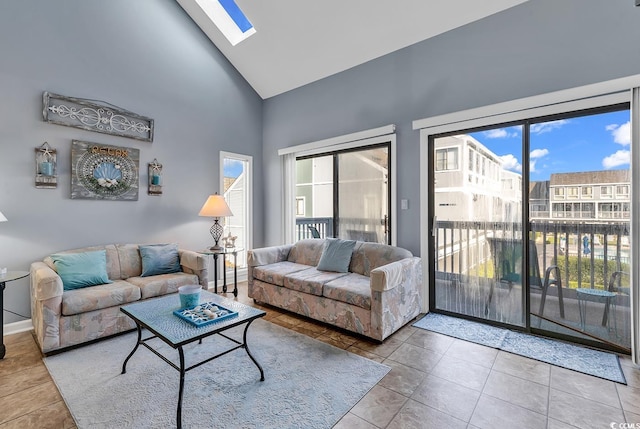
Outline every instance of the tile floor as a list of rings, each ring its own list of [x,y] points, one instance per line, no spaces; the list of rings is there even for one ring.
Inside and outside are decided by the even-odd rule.
[[[379,344],[271,307],[264,307],[267,312],[266,319],[272,322],[390,366],[392,370],[334,427],[339,429],[412,428],[520,428],[566,429],[575,427],[591,429],[621,427],[611,423],[640,423],[640,369],[633,366],[628,357],[622,357],[621,362],[628,382],[626,386],[535,361],[515,355],[416,328],[406,326],[383,343]],[[27,332],[4,337],[8,355],[0,363],[0,428],[75,428],[73,420],[45,368],[39,351],[31,334]],[[247,296],[246,283],[240,283],[238,301],[255,305]]]

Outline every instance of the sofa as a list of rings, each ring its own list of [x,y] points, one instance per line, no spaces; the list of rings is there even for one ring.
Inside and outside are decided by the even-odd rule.
[[[48,256],[42,261],[32,263],[30,269],[30,288],[32,321],[37,342],[43,353],[46,354],[130,330],[135,328],[133,321],[118,309],[121,305],[176,292],[181,285],[196,284],[208,289],[208,263],[206,256],[192,251],[179,249],[176,244],[162,245],[108,244],[59,252]],[[71,264],[62,264],[66,261],[86,257],[90,258],[89,270],[107,272],[96,277],[94,273],[87,274],[83,268],[76,268]],[[86,281],[78,278],[78,273],[88,277],[89,286],[71,284],[75,280]],[[155,260],[161,260],[171,258],[171,267],[159,267]]]
[[[304,239],[293,244],[255,249],[248,251],[248,296],[258,302],[281,308],[370,338],[381,342],[417,316],[421,312],[422,292],[422,268],[420,258],[414,256],[408,250],[388,245],[356,241],[348,263],[348,272],[336,272],[319,270],[318,265],[326,248],[324,239]]]

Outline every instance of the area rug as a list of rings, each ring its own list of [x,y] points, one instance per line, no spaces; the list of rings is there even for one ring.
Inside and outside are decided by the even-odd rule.
[[[332,428],[391,368],[263,320],[256,320],[249,329],[248,342],[251,352],[264,369],[266,379],[261,383],[259,371],[242,348],[186,373],[182,417],[183,428]],[[59,389],[79,429],[88,428],[175,428],[179,381],[179,373],[142,346],[128,362],[126,374],[121,374],[122,363],[136,342],[136,333],[132,333],[45,358],[45,364]],[[185,357],[187,366],[228,348],[232,343],[216,335],[205,339],[203,343],[185,346]],[[179,354],[156,338],[154,345],[177,362]],[[235,327],[230,336],[241,340],[243,331]]]
[[[429,313],[413,324],[413,326],[516,354],[554,365],[584,373],[626,385],[626,380],[617,355],[610,353],[565,343],[560,341],[514,331],[467,320],[434,313]]]

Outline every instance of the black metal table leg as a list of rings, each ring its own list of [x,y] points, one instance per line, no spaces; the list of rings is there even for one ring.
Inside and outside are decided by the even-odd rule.
[[[3,317],[4,309],[0,315],[0,336],[2,336],[2,338],[0,338],[0,359],[4,359],[6,352],[6,348],[3,341]],[[1,282],[0,283],[1,288],[0,295],[0,307],[3,308],[3,295],[5,288],[5,282],[3,281]]]
[[[234,292],[233,290],[234,297],[237,297],[238,296],[237,277],[237,251],[235,251],[233,252],[234,258]]]
[[[137,350],[142,341],[141,336],[142,338],[142,330],[140,325],[136,323],[137,333],[137,337],[138,335],[137,341],[133,349],[124,361],[121,374],[125,374],[126,372],[126,366],[128,361],[134,354]]]
[[[177,415],[176,419],[177,423],[177,428],[180,429],[182,428],[181,416],[182,410],[182,403],[184,387],[185,369],[184,353],[182,347],[178,347],[179,356],[180,364],[180,376],[179,395],[177,409]]]
[[[218,256],[215,252],[213,255],[214,259],[214,293],[218,294],[217,283],[217,270]]]
[[[249,348],[247,344],[247,332],[249,327],[252,322],[252,320],[246,324],[244,331],[243,338],[243,346],[245,350],[250,358],[258,368],[261,376],[260,381],[264,381],[265,380],[264,373],[263,369],[257,361],[250,352]]]
[[[225,252],[222,256],[222,261],[223,281],[223,292],[226,293],[227,293],[227,287],[226,268],[226,254]]]

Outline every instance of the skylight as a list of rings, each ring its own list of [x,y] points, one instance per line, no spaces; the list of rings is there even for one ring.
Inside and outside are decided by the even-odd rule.
[[[244,40],[256,32],[255,28],[237,5],[234,0],[196,0],[196,2],[218,28],[225,36],[233,46]]]

